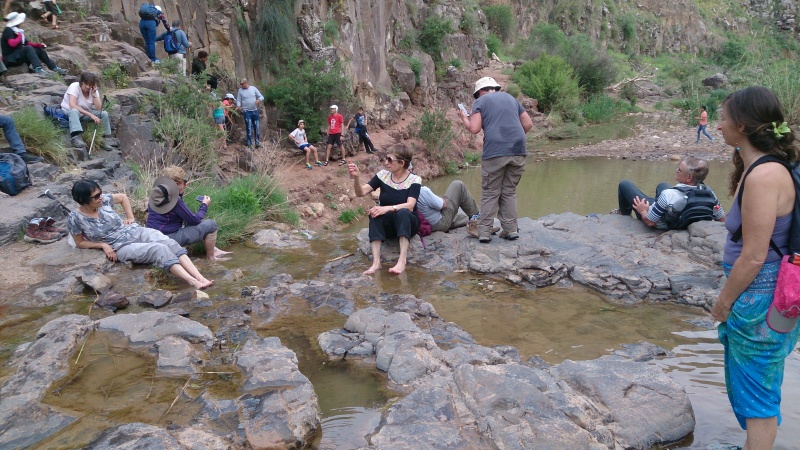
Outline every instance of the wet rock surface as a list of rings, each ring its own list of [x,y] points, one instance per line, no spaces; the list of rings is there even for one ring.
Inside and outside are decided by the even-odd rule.
[[[432,336],[415,325],[414,320],[426,322],[435,330],[441,321],[430,305],[420,302],[417,311],[393,312],[371,307],[356,311],[342,329],[322,333],[318,338],[321,347],[330,357],[364,359],[374,349],[374,362],[399,389],[410,393],[387,410],[378,429],[370,436],[371,448],[391,449],[421,448],[444,449],[500,448],[526,448],[532,441],[540,448],[645,448],[682,439],[693,431],[695,422],[692,407],[684,390],[659,369],[647,364],[612,356],[581,362],[565,361],[558,365],[520,364],[518,355],[510,348],[487,348],[467,341],[443,352]],[[652,351],[653,344],[642,343],[638,347]],[[649,416],[644,420],[638,418],[642,411]]]
[[[575,282],[594,289],[614,300],[626,303],[636,303],[644,301],[670,302],[710,308],[721,286],[724,276],[719,264],[727,232],[721,222],[699,222],[682,231],[660,231],[651,229],[635,218],[616,215],[598,215],[582,216],[571,213],[564,213],[533,220],[525,217],[519,220],[520,239],[512,241],[495,238],[488,244],[481,244],[466,235],[465,229],[457,229],[448,233],[436,232],[425,238],[426,247],[422,247],[418,238],[411,239],[408,262],[440,273],[467,270],[496,276],[512,283],[531,288],[547,286],[567,282]],[[381,255],[387,261],[396,260],[398,252],[396,241],[384,243]],[[357,235],[360,253],[372,258],[366,228]]]

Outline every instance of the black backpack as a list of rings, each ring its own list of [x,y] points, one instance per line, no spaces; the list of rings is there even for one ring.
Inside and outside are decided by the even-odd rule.
[[[19,194],[24,189],[32,184],[31,177],[25,162],[19,155],[12,153],[0,153],[0,191],[12,196]]]
[[[792,219],[788,241],[789,253],[800,253],[800,162],[788,163],[776,157],[767,155],[760,158],[752,164],[744,175],[740,185],[737,200],[741,209],[745,181],[750,172],[758,165],[768,162],[776,162],[782,164],[790,173],[793,179],[796,193],[795,206],[792,212]],[[738,243],[742,235],[742,226],[740,225],[736,232],[732,235],[731,240]],[[770,238],[770,246],[776,253],[782,257],[784,256],[775,243]]]
[[[665,221],[669,229],[680,230],[686,229],[690,224],[700,221],[713,221],[715,208],[718,203],[716,196],[706,185],[699,183],[696,187],[686,186],[677,186],[672,188],[684,193],[686,201],[684,208],[679,212],[674,212],[670,210],[665,216]]]

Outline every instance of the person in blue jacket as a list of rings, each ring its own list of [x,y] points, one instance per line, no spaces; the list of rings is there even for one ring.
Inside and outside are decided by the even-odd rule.
[[[155,8],[158,12],[154,18],[141,18],[139,24],[140,31],[143,37],[145,45],[145,52],[152,63],[160,63],[160,60],[156,56],[156,36],[159,23],[163,23],[164,27],[168,30],[170,29],[169,25],[164,15],[160,6],[155,6]]]

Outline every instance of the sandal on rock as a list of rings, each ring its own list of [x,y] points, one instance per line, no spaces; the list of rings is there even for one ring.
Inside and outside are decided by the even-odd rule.
[[[51,29],[52,29],[56,30],[60,28],[58,25],[53,25],[52,27],[51,25]]]
[[[347,164],[347,161],[345,160],[341,160],[339,164],[339,166],[342,166]]]
[[[323,166],[328,166],[329,162],[330,161],[325,161],[323,164]]]

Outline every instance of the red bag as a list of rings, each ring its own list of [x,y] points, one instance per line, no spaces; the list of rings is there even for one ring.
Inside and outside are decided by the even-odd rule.
[[[793,330],[797,324],[800,317],[800,254],[784,256],[781,263],[774,293],[774,298],[767,315],[767,324],[773,330],[780,333],[787,333]]]

